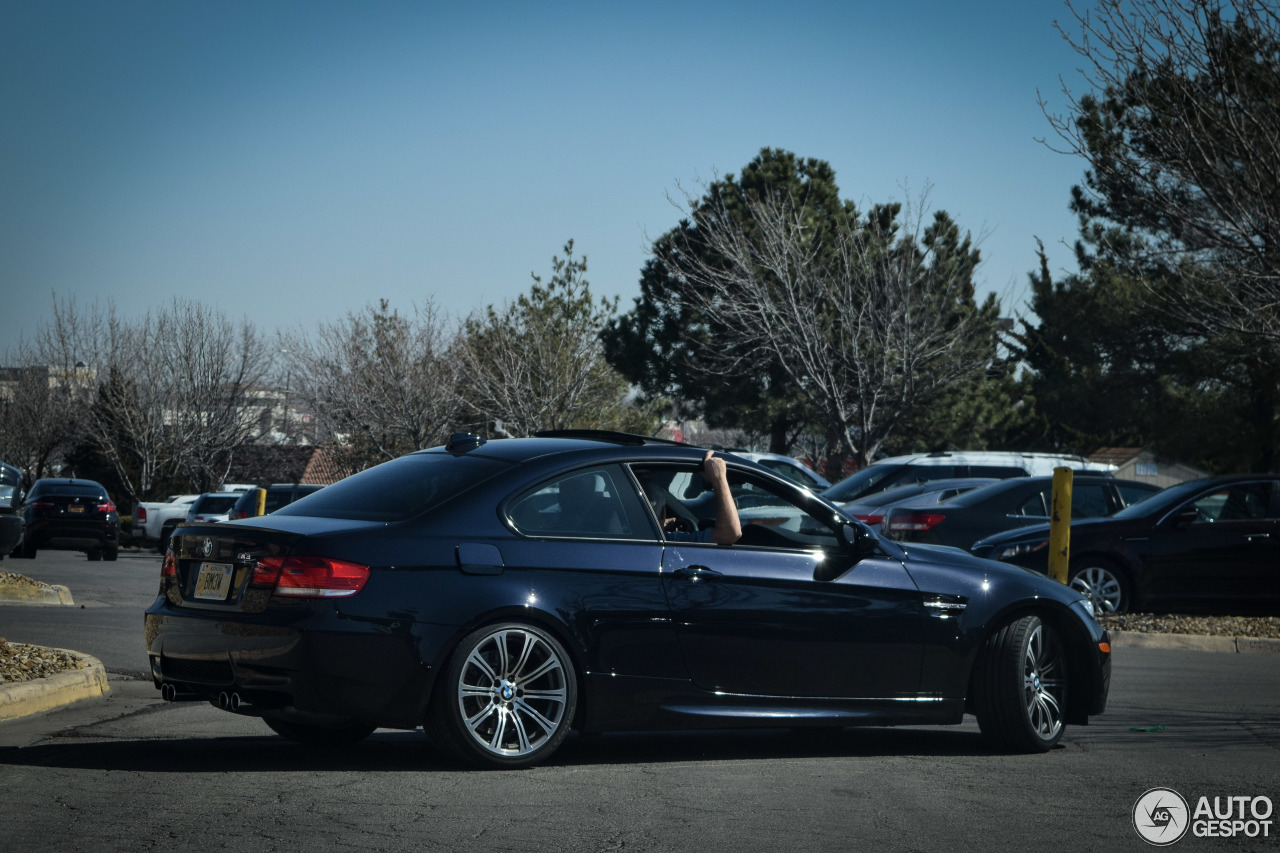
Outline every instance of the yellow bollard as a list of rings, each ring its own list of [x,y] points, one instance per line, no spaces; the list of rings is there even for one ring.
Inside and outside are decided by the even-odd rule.
[[[261,516],[265,514],[265,507],[266,489],[259,489],[257,499],[256,515]]]
[[[1064,584],[1067,583],[1070,549],[1070,530],[1073,475],[1072,469],[1065,467],[1056,467],[1054,471],[1052,486],[1052,502],[1050,514],[1050,526],[1048,568],[1050,577]]]

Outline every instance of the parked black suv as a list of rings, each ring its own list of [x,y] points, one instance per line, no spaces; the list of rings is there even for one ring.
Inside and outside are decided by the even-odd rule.
[[[320,490],[324,486],[313,484],[274,484],[264,488],[260,487],[250,489],[238,499],[228,515],[229,521],[271,513],[307,495]]]
[[[0,560],[17,546],[22,539],[24,523],[19,511],[23,497],[21,472],[16,468],[0,461]]]
[[[36,481],[26,496],[22,506],[25,530],[22,542],[13,553],[14,557],[33,558],[39,549],[74,550],[86,552],[90,561],[118,559],[120,520],[116,506],[102,485],[92,480],[64,478],[43,478]]]

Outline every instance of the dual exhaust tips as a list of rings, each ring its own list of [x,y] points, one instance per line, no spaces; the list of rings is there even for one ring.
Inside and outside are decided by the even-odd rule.
[[[161,698],[166,702],[195,701],[203,700],[205,697],[197,693],[185,691],[180,692],[178,686],[170,682],[164,682],[161,686]],[[222,691],[217,697],[216,704],[218,708],[235,713],[249,709],[250,704],[242,699],[238,693]]]

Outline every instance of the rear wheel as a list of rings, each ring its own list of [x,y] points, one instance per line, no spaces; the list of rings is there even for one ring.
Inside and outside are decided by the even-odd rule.
[[[552,636],[532,626],[512,622],[479,629],[462,640],[438,678],[428,715],[427,731],[434,744],[472,764],[500,768],[527,768],[548,758],[568,735],[576,707],[577,683],[573,665],[566,651]]]
[[[107,561],[116,561],[118,557],[118,546],[116,547],[109,547],[103,550],[103,559]]]
[[[87,559],[90,561],[101,561],[103,556],[103,551],[100,549],[90,549],[87,553]]]
[[[177,524],[170,524],[163,527],[161,531],[157,546],[158,553],[165,554],[168,549],[171,537],[173,532],[176,528]]]
[[[34,559],[37,554],[37,548],[24,542],[15,549],[12,553],[12,557],[27,559]]]
[[[974,709],[983,735],[995,748],[1017,752],[1043,752],[1058,744],[1064,730],[1068,683],[1067,665],[1064,647],[1057,631],[1038,616],[1026,616],[1005,627],[988,640],[980,656],[973,675]]]
[[[1131,609],[1132,597],[1124,573],[1105,560],[1096,558],[1085,558],[1071,568],[1067,584],[1090,600],[1097,615],[1126,613]]]
[[[263,720],[267,726],[281,736],[296,743],[319,747],[338,747],[352,745],[367,738],[377,727],[371,724],[359,721],[349,721],[323,725],[319,724],[302,723],[264,716]]]

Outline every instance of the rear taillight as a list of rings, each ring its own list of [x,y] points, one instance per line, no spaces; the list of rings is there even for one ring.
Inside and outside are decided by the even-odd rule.
[[[869,525],[873,525],[880,524],[883,520],[883,515],[877,514],[855,514],[854,517],[859,520]]]
[[[55,508],[55,503],[49,500],[40,499],[33,502],[31,505],[34,509],[43,510],[50,510]]]
[[[145,524],[147,517],[147,513],[145,508],[139,506],[136,510],[135,515],[135,523]]]
[[[167,549],[162,565],[162,580],[170,578],[176,578],[177,574],[176,565],[176,558],[172,549]]]
[[[242,509],[238,511],[233,511],[229,513],[229,520],[248,518],[248,513]]]
[[[253,572],[251,583],[255,586],[273,588],[274,595],[323,598],[352,596],[358,593],[369,579],[369,566],[335,559],[309,556],[290,556],[286,557],[267,557],[259,560]]]
[[[113,501],[107,500],[106,502],[100,503],[96,506],[97,511],[103,513],[115,512],[117,508]]]
[[[909,532],[928,531],[944,520],[945,515],[937,513],[906,513],[891,515],[884,528],[891,532]]]

